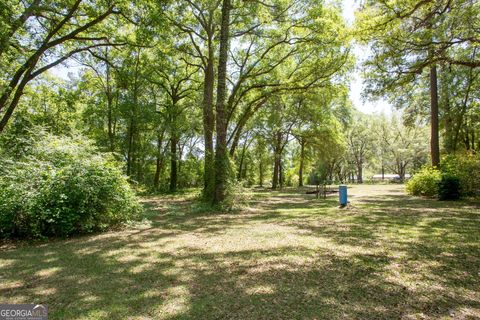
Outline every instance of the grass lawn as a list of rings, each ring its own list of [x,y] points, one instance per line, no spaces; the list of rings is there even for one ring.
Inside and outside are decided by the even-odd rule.
[[[146,221],[125,230],[36,244],[2,245],[0,253],[0,303],[44,303],[49,305],[51,319],[381,319],[480,319],[480,202],[444,202],[410,197],[404,194],[402,185],[381,186],[355,186],[349,190],[352,207],[338,210],[336,196],[320,200],[297,191],[270,192],[264,191],[255,192],[248,208],[242,212],[215,215],[197,212],[192,195],[143,199],[148,209]]]

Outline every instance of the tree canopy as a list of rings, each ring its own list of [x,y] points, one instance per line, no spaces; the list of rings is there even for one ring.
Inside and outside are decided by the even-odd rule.
[[[431,159],[434,165],[440,165],[440,155],[478,149],[479,87],[478,31],[480,7],[476,1],[368,0],[360,6],[353,26],[344,21],[341,4],[321,0],[261,1],[217,0],[155,1],[31,1],[4,1],[0,6],[0,132],[2,152],[29,132],[42,129],[56,135],[70,135],[79,132],[93,141],[102,152],[110,153],[124,165],[124,172],[138,188],[153,192],[175,192],[180,188],[201,187],[204,200],[213,204],[224,204],[238,184],[269,186],[273,188],[325,181],[362,181],[380,172],[397,173],[403,181],[406,174],[418,170]],[[386,97],[399,111],[389,115],[365,115],[356,111],[348,94],[351,76],[359,69],[365,79],[365,95],[370,98]],[[358,64],[353,53],[355,46],[365,48],[367,58]],[[430,153],[426,132],[430,126]]]

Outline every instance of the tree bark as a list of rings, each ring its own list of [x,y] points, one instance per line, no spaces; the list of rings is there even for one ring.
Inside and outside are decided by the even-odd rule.
[[[276,152],[275,151],[274,160],[274,165],[272,181],[272,188],[273,190],[277,189],[279,182],[280,164],[280,155]]]
[[[437,69],[435,64],[430,67],[430,87],[431,119],[431,138],[430,142],[431,152],[431,160],[432,166],[438,167],[440,164],[439,134],[439,124],[438,115],[439,111],[438,100],[437,74]]]
[[[359,163],[357,167],[357,183],[363,183],[363,167],[362,163]]]
[[[273,190],[277,189],[278,186],[280,181],[280,167],[281,161],[282,145],[282,135],[280,131],[275,132],[275,144],[273,150],[274,148],[274,166],[272,180],[272,188]]]
[[[231,9],[231,0],[223,0],[222,9],[221,27],[220,32],[220,42],[218,66],[217,98],[216,109],[216,137],[215,160],[215,183],[213,204],[218,204],[223,202],[226,198],[227,186],[229,171],[229,159],[227,151],[227,113],[225,109],[227,72],[227,66],[229,42],[230,13]]]
[[[245,155],[246,149],[248,145],[247,146],[247,141],[245,141],[244,146],[243,144],[242,151],[240,157],[240,161],[237,173],[237,179],[239,182],[242,178],[243,170],[243,166]]]
[[[115,152],[115,137],[113,127],[114,120],[113,119],[113,98],[114,98],[112,90],[110,70],[110,65],[106,62],[106,79],[105,90],[107,101],[107,131],[109,142],[109,146],[110,152]],[[108,60],[108,52],[106,57]]]
[[[160,153],[160,151],[158,155],[157,153],[156,164],[156,169],[154,177],[154,181],[153,182],[155,191],[156,190],[158,190],[159,186],[161,170],[162,166],[162,159]]]
[[[215,76],[214,67],[214,59],[213,44],[211,39],[209,37],[207,65],[205,69],[204,80],[203,100],[202,104],[203,110],[204,145],[205,146],[204,163],[204,188],[203,193],[204,199],[209,200],[213,199],[215,178],[214,155],[213,134],[215,123],[215,119],[213,111],[213,97]]]

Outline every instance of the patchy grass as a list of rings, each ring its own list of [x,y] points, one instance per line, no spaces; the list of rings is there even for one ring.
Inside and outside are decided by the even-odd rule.
[[[125,230],[34,245],[2,246],[0,254],[0,303],[45,303],[49,305],[50,319],[170,319],[174,318],[207,319],[360,319],[403,319],[480,318],[480,204],[473,202],[443,202],[406,196],[401,185],[354,186],[349,190],[351,205],[348,209],[337,209],[335,196],[319,200],[294,190],[280,192],[258,191],[251,198],[249,208],[241,212],[214,215],[198,211],[191,194],[144,199],[148,211],[143,222]]]

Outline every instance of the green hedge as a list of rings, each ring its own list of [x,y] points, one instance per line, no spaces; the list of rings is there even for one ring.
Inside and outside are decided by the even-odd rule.
[[[93,232],[126,222],[139,212],[140,207],[134,193],[130,187],[118,164],[111,155],[98,153],[93,146],[82,137],[72,138],[55,136],[43,133],[38,135],[28,153],[17,160],[4,154],[0,160],[0,237],[18,237],[35,238],[47,236],[69,236],[75,234]]]

